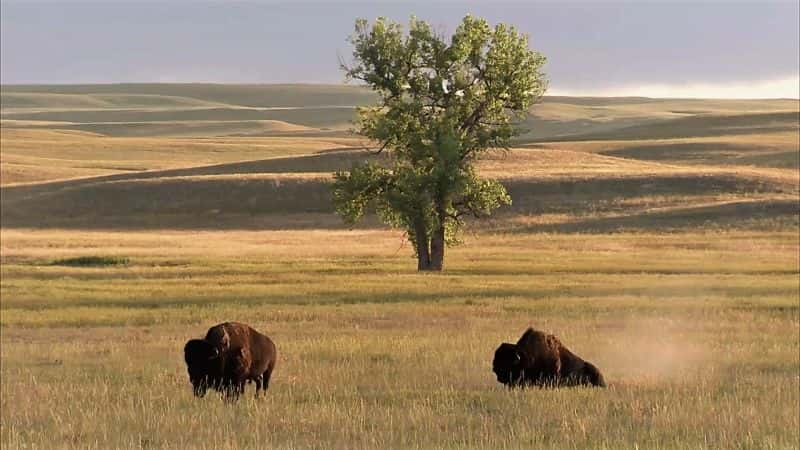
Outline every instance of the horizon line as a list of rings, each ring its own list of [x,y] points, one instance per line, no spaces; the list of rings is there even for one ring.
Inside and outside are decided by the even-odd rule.
[[[800,100],[800,92],[787,95],[780,95],[726,96],[709,92],[709,95],[676,95],[680,92],[685,93],[692,90],[699,91],[718,89],[730,89],[731,83],[722,83],[716,85],[707,83],[681,86],[676,87],[664,84],[645,84],[635,87],[622,87],[591,90],[573,89],[553,89],[553,92],[547,93],[541,97],[602,98],[631,98],[684,100]],[[22,82],[0,83],[0,88],[7,87],[84,86],[158,85],[204,85],[227,86],[324,86],[368,89],[368,86],[345,83],[315,82],[240,82],[206,81],[105,81],[101,82],[58,82],[54,83]],[[672,90],[676,93],[667,95],[650,94],[646,91],[659,91],[663,92]],[[799,85],[793,81],[800,79],[792,77],[779,80],[779,82],[789,81],[794,87]],[[774,84],[774,81],[756,82],[763,84]]]

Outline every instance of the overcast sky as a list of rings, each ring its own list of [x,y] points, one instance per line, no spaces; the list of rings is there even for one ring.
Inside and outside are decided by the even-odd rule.
[[[746,2],[678,2],[634,1],[613,2],[461,1],[431,0],[423,2],[255,1],[244,3],[214,1],[200,2],[184,0],[79,2],[69,1],[54,2],[13,0],[0,2],[0,75],[3,83],[192,82],[268,83],[281,82],[343,83],[343,77],[338,67],[338,57],[351,54],[346,40],[356,17],[374,18],[383,15],[405,23],[411,13],[450,33],[465,14],[471,13],[495,22],[512,23],[531,36],[531,46],[548,57],[546,69],[553,94],[635,95],[729,97],[798,97],[800,38],[798,1]]]

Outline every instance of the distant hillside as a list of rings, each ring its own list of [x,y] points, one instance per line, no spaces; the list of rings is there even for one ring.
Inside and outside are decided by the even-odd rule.
[[[289,137],[206,137],[206,131],[219,123],[188,122],[183,124],[189,137],[109,137],[94,133],[59,129],[25,129],[3,128],[0,134],[0,184],[5,185],[154,170],[191,167],[234,162],[258,160],[279,156],[304,154],[363,146],[360,139],[333,137],[306,137],[293,134]],[[230,129],[246,131],[282,130],[291,134],[301,127],[280,122],[256,121],[240,124],[225,124]],[[149,126],[177,126],[153,123]]]
[[[3,227],[45,228],[49,227],[125,229],[200,228],[332,228],[345,226],[332,210],[330,198],[331,173],[367,159],[385,163],[391,152],[372,157],[365,149],[371,143],[350,133],[356,106],[374,103],[375,94],[356,86],[318,85],[123,84],[60,86],[0,86],[0,200]],[[796,228],[800,221],[797,199],[800,194],[800,116],[796,100],[726,100],[546,97],[531,109],[512,150],[490,152],[477,164],[481,173],[502,180],[514,201],[484,226],[503,231],[523,230],[588,232],[657,228]],[[364,226],[376,226],[374,216]]]
[[[5,85],[0,88],[2,128],[53,128],[52,122],[60,122],[59,128],[97,133],[110,136],[269,136],[293,134],[347,135],[355,117],[354,106],[374,104],[376,96],[364,87],[341,85],[232,85],[210,84],[108,84],[104,85]],[[520,143],[554,140],[674,137],[729,134],[726,120],[739,125],[752,121],[762,124],[761,129],[782,130],[792,127],[793,116],[798,110],[798,102],[791,100],[717,100],[626,98],[590,98],[546,97],[531,109],[531,115],[520,125],[525,132],[517,139]],[[286,123],[279,127],[262,127],[265,121]],[[695,123],[694,119],[721,124]]]
[[[800,111],[786,111],[784,112],[771,112],[732,114],[700,114],[692,116],[632,125],[612,130],[598,130],[587,133],[579,133],[561,137],[554,137],[550,140],[567,140],[571,141],[588,140],[594,140],[649,139],[661,139],[751,134],[785,132],[796,131],[800,129]]]
[[[349,106],[372,103],[375,96],[367,89],[355,86],[341,85],[264,84],[247,85],[193,83],[189,84],[168,84],[144,83],[138,84],[45,85],[4,85],[0,88],[3,98],[3,108],[12,108],[20,106],[25,96],[19,94],[55,94],[52,100],[57,101],[59,95],[82,96],[94,99],[116,99],[117,107],[130,107],[137,101],[136,96],[165,97],[179,98],[243,107],[294,107],[317,106]],[[6,94],[16,94],[10,103],[6,104]]]
[[[345,226],[333,213],[330,196],[331,171],[347,167],[352,163],[370,157],[362,151],[342,150],[309,155],[179,169],[126,173],[67,181],[3,187],[2,224],[11,227],[122,228],[224,228],[286,227],[290,226],[339,227]],[[707,168],[691,169],[592,154],[563,151],[518,150],[481,163],[481,172],[500,178],[513,198],[513,205],[499,211],[507,226],[529,216],[550,217],[571,223],[593,219],[574,231],[591,231],[596,223],[610,226],[604,221],[628,217],[625,227],[636,228],[635,216],[652,219],[652,213],[683,218],[672,226],[718,225],[739,220],[739,226],[756,219],[782,223],[797,221],[796,197],[798,188],[790,173],[778,170],[737,171]],[[719,207],[720,217],[713,215]]]

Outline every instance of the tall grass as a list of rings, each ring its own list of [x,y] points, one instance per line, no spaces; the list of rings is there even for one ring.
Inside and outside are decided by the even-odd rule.
[[[666,448],[792,448],[800,438],[800,355],[797,241],[796,233],[557,235],[480,235],[448,255],[449,270],[442,275],[417,274],[398,233],[371,231],[202,232],[130,233],[3,230],[0,290],[2,439],[3,447],[94,448]],[[223,320],[243,320],[272,336],[278,345],[279,363],[267,398],[255,399],[251,385],[244,399],[230,406],[213,393],[203,399],[193,399],[182,359],[182,344]],[[529,324],[557,334],[572,350],[602,368],[610,388],[508,391],[496,383],[491,372],[491,354],[500,342],[514,340]],[[84,254],[89,247],[97,254],[131,256],[128,266],[91,270],[47,265],[50,257]]]
[[[371,94],[361,88],[334,86],[254,86],[127,84],[95,86],[3,86],[1,161],[3,223],[0,227],[0,448],[348,448],[652,449],[797,448],[800,444],[800,248],[796,202],[798,193],[796,101],[744,101],[546,98],[525,124],[533,129],[520,142],[584,134],[601,141],[537,143],[480,161],[482,174],[503,179],[514,197],[514,206],[466,237],[466,245],[448,250],[444,274],[418,274],[405,235],[376,227],[347,231],[329,209],[329,173],[362,159],[364,143],[339,129],[351,113],[348,106],[372,102]],[[228,404],[217,395],[192,398],[181,347],[214,324],[230,320],[246,322],[271,336],[278,345],[278,365],[266,398],[254,399],[252,385],[240,402]],[[506,390],[496,383],[490,367],[496,345],[515,340],[529,325],[558,335],[569,348],[602,369],[610,388]],[[264,106],[312,107],[266,111]]]

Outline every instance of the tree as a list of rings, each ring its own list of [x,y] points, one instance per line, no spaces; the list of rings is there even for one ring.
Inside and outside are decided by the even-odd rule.
[[[544,93],[547,82],[541,70],[546,58],[528,48],[528,37],[501,23],[492,28],[482,19],[466,15],[448,43],[425,22],[412,17],[407,34],[399,24],[380,17],[371,25],[364,19],[358,19],[349,41],[354,47],[352,65],[341,64],[348,79],[362,82],[377,92],[379,100],[376,106],[358,108],[357,132],[379,144],[378,154],[387,150],[388,164],[363,163],[354,165],[351,170],[334,173],[333,200],[337,213],[349,224],[355,224],[371,207],[383,222],[405,230],[415,250],[419,270],[442,270],[446,245],[455,244],[465,216],[486,217],[500,206],[512,202],[500,182],[479,177],[474,166],[477,159],[490,148],[508,148],[511,138],[519,134],[518,126],[530,108]]]

